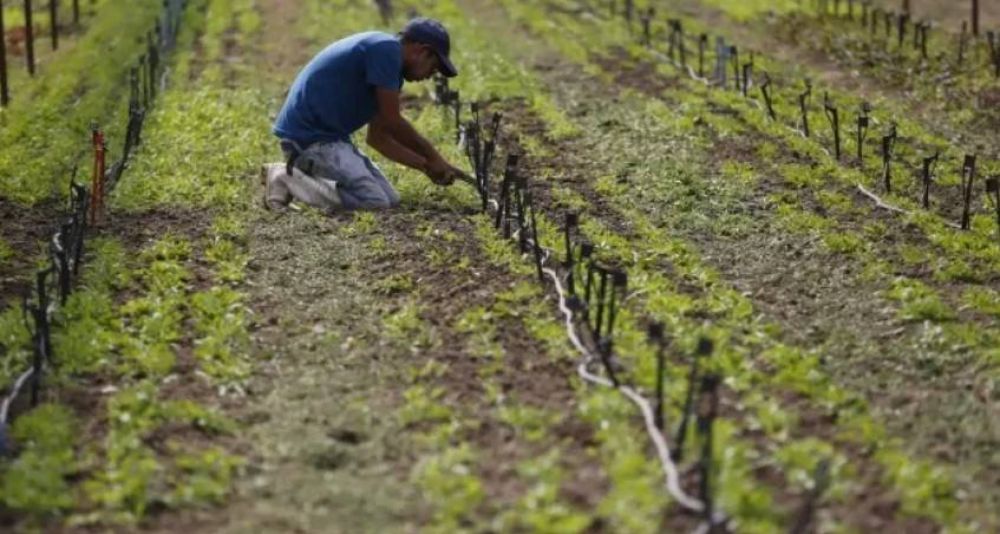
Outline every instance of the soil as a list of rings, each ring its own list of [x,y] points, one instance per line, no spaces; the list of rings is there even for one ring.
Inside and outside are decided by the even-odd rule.
[[[62,203],[51,201],[32,206],[24,206],[0,197],[0,220],[4,221],[0,228],[0,241],[9,246],[13,253],[11,258],[0,261],[0,313],[12,306],[19,306],[22,299],[30,294],[34,284],[33,272],[37,266],[37,262],[47,254],[45,245],[58,228],[60,216],[66,212]]]

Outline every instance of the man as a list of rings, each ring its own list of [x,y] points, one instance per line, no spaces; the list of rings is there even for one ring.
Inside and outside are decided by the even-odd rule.
[[[270,209],[281,209],[294,199],[332,213],[343,210],[392,208],[399,204],[399,195],[380,170],[351,143],[351,134],[368,125],[367,143],[390,160],[423,172],[436,184],[446,186],[465,174],[445,160],[438,152],[400,113],[400,92],[404,81],[423,81],[438,73],[450,78],[458,74],[449,57],[450,37],[439,21],[418,17],[410,21],[398,36],[377,32],[366,32],[347,37],[330,45],[309,62],[295,80],[272,130],[280,139],[288,164],[268,164],[261,171],[265,185],[265,206]]]

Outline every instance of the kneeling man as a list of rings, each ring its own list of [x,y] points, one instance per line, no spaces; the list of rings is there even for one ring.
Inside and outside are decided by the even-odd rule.
[[[404,81],[423,81],[438,73],[450,78],[458,74],[449,58],[450,38],[445,28],[434,19],[416,18],[408,23],[402,32],[396,36],[380,32],[364,32],[334,42],[309,62],[295,80],[273,127],[288,163],[265,165],[261,173],[265,184],[265,206],[270,209],[281,209],[294,199],[332,213],[343,210],[395,208],[399,202],[398,194],[377,166],[352,143],[351,134],[368,125],[367,143],[390,160],[423,172],[436,184],[446,186],[465,174],[445,160],[432,145],[400,113],[400,92]]]

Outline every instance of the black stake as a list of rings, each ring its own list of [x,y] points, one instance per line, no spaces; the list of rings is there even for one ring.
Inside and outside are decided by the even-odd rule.
[[[25,34],[26,56],[27,64],[29,73],[32,77],[35,73],[34,40],[34,30],[32,16],[32,4],[31,0],[24,0]]]
[[[665,419],[663,398],[664,394],[664,375],[665,369],[664,354],[665,350],[664,329],[664,324],[661,322],[654,322],[648,326],[648,335],[650,342],[656,344],[656,384],[655,388],[656,394],[656,400],[654,408],[654,419],[656,427],[663,432]]]
[[[540,283],[544,284],[544,276],[542,264],[542,249],[538,238],[537,223],[532,193],[529,191],[525,193],[525,202],[529,211],[532,236],[532,249],[538,277]]]
[[[498,207],[495,222],[495,229],[500,231],[506,215],[505,211],[508,203],[510,184],[516,173],[516,169],[518,162],[518,156],[515,154],[509,154],[507,160],[505,170],[499,193]]]
[[[961,223],[962,230],[969,230],[971,226],[971,209],[972,193],[976,169],[976,155],[966,155],[964,161],[962,171],[963,203],[963,207]]]
[[[777,120],[776,114],[774,109],[770,91],[771,83],[771,79],[767,73],[762,73],[763,81],[760,87],[761,92],[765,102],[766,109],[771,120]]]
[[[972,27],[973,35],[977,36],[979,35],[980,21],[980,13],[979,0],[971,0],[972,8],[971,18],[972,22]]]
[[[593,260],[587,261],[587,271],[584,289],[584,316],[585,322],[589,328],[593,329],[590,322],[590,311],[593,306],[592,298],[595,280],[594,279],[594,274],[597,268]]]
[[[834,149],[835,158],[838,162],[841,158],[841,148],[839,122],[839,113],[837,108],[832,103],[827,92],[824,92],[824,110],[830,122],[833,133],[834,141]]]
[[[619,303],[624,300],[627,288],[627,274],[623,271],[617,270],[612,273],[612,283],[613,285],[610,296],[608,324],[606,330],[606,336],[611,338],[614,334],[614,327],[616,320]]]
[[[648,48],[651,46],[651,33],[650,28],[651,22],[655,9],[651,7],[642,13],[640,17],[643,35],[643,45]]]
[[[958,51],[958,66],[961,67],[964,62],[965,50],[967,43],[968,23],[965,21],[963,21],[961,31],[959,36]]]
[[[601,267],[596,266],[600,279],[598,292],[596,296],[597,312],[595,323],[594,337],[598,339],[602,339],[604,313],[607,300],[608,278],[609,274],[607,270]]]
[[[819,502],[823,495],[828,489],[830,481],[830,464],[829,460],[824,458],[818,462],[815,470],[813,474],[813,486],[806,496],[804,502],[796,515],[796,519],[789,531],[790,534],[806,534],[814,531],[811,527],[814,521],[815,513]]]
[[[887,193],[891,193],[892,189],[891,168],[891,160],[897,135],[896,125],[892,123],[889,134],[882,138],[882,146],[883,168],[882,167],[883,182]]]
[[[742,93],[744,97],[748,97],[749,89],[752,82],[753,63],[751,62],[743,65],[742,76]]]
[[[676,57],[678,45],[678,40],[677,38],[679,30],[679,22],[675,19],[668,19],[668,27],[670,30],[670,34],[668,40],[668,56],[671,61],[676,61]]]
[[[799,101],[800,105],[802,130],[806,138],[810,137],[810,133],[808,117],[808,101],[812,91],[811,80],[807,79],[805,81],[805,91],[799,95]]]
[[[863,170],[864,166],[864,158],[863,154],[864,144],[870,125],[870,119],[871,105],[867,102],[862,104],[857,120],[857,157],[859,165]]]
[[[898,33],[898,47],[900,50],[904,47],[906,32],[907,25],[909,21],[909,15],[905,13],[898,15],[897,21]]]
[[[58,47],[58,14],[57,16],[58,8],[58,0],[49,0],[49,9],[50,27],[52,49],[57,51]]]
[[[939,152],[937,152],[932,156],[923,158],[922,165],[922,179],[923,187],[922,204],[924,209],[930,209],[930,189],[933,179],[933,171],[939,159]]]
[[[718,413],[719,400],[718,389],[721,381],[718,375],[711,374],[704,377],[701,384],[702,403],[699,408],[698,427],[702,445],[701,458],[699,462],[700,480],[699,496],[704,506],[704,520],[709,524],[709,532],[713,531],[715,525],[713,495],[713,480],[714,476],[713,463],[714,442],[713,435],[713,426]]]
[[[741,89],[740,68],[739,53],[738,47],[734,46],[730,46],[730,55],[733,67],[735,88],[738,91],[742,90]]]
[[[609,337],[599,339],[598,345],[599,353],[603,364],[611,382],[615,388],[619,387],[620,382],[614,369],[612,362],[614,344],[612,339]]]
[[[518,176],[515,182],[515,206],[517,215],[516,220],[518,228],[518,238],[519,250],[522,254],[528,251],[527,221],[525,212],[524,197],[525,191],[527,187],[526,178],[522,176]]]
[[[699,48],[699,62],[698,73],[699,77],[704,78],[704,65],[705,53],[708,42],[708,34],[702,33],[699,38],[698,44]]]
[[[986,194],[994,208],[996,216],[998,228],[998,235],[1000,235],[1000,177],[994,176],[986,179]]]
[[[699,341],[695,356],[691,359],[691,366],[688,379],[688,387],[682,412],[682,417],[678,427],[675,442],[675,447],[671,454],[672,461],[678,462],[683,459],[683,451],[690,419],[694,404],[695,392],[700,370],[700,359],[704,356],[710,355],[714,350],[712,340],[702,337]]]
[[[686,60],[686,43],[684,38],[684,34],[683,25],[682,21],[678,20],[677,25],[678,36],[677,36],[680,60],[681,66],[686,68],[687,65]]]
[[[1000,37],[995,31],[989,31],[987,34],[988,42],[990,49],[990,55],[992,62],[995,77],[1000,78]]]
[[[572,246],[572,236],[573,230],[578,224],[578,214],[574,212],[565,213],[564,235],[565,239],[565,260],[563,264],[567,272],[567,286],[570,296],[576,296],[574,277],[573,272],[574,262]]]

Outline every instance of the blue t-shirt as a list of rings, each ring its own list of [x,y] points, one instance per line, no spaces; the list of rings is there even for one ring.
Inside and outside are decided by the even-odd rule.
[[[273,128],[274,134],[281,138],[294,140],[304,147],[317,142],[349,141],[351,135],[372,120],[377,113],[376,86],[398,92],[403,86],[402,65],[402,45],[397,37],[383,32],[365,32],[344,38],[330,45],[309,62],[296,78]]]

